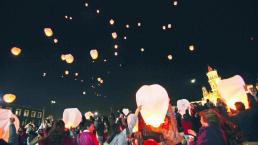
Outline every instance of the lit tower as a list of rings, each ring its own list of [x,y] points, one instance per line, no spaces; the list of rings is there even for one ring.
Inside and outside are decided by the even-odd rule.
[[[217,87],[218,83],[221,79],[218,75],[217,71],[209,66],[208,67],[208,71],[207,75],[208,77],[208,81],[211,87],[213,93],[217,93],[218,89],[217,91]]]

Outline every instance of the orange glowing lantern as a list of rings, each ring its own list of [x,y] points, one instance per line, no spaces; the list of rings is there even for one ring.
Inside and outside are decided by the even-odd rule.
[[[218,91],[220,95],[225,101],[229,108],[236,110],[234,109],[236,109],[234,104],[237,102],[241,102],[246,106],[244,107],[249,108],[249,106],[246,92],[244,87],[245,85],[245,83],[241,76],[237,75],[236,76],[226,79],[224,79],[218,82]]]
[[[109,19],[111,20],[109,21],[110,25],[114,25],[115,21],[113,19]]]
[[[52,37],[53,36],[53,32],[51,28],[44,28],[44,32],[47,37]]]
[[[142,106],[141,114],[144,120],[147,125],[151,125],[154,127],[159,127],[164,121],[168,108],[169,102],[169,98],[167,93],[165,89],[161,86],[157,84],[153,84],[155,85],[145,85],[140,88],[137,92],[136,94],[136,98],[137,106]]]
[[[74,58],[72,54],[67,54],[66,56],[65,54],[65,59],[68,64],[70,64],[74,62]]]
[[[61,60],[64,61],[66,60],[66,55],[62,54],[61,56]]]
[[[90,52],[91,57],[94,61],[95,60],[98,58],[98,51],[96,49],[92,49]]]
[[[169,60],[173,60],[171,59],[173,58],[171,54],[167,56]]]
[[[13,47],[12,49],[11,47],[11,53],[16,56],[20,55],[21,51],[21,49],[17,47]]]
[[[112,33],[112,38],[115,39],[117,39],[117,33],[115,32]]]
[[[14,94],[5,94],[3,97],[4,102],[9,103],[11,103],[15,101],[16,97]]]
[[[90,112],[86,112],[85,114],[85,118],[88,120],[90,120],[92,116],[93,118],[94,116],[94,114],[93,113],[89,111]]]

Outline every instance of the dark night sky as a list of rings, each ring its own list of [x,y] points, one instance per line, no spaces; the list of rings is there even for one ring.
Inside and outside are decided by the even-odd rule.
[[[242,76],[247,83],[255,84],[258,73],[258,0],[218,0],[214,1],[200,0],[179,0],[177,6],[173,6],[173,1],[169,0],[148,1],[144,0],[95,0],[91,1],[79,0],[1,0],[0,5],[1,23],[0,42],[0,94],[12,93],[17,95],[16,104],[50,108],[50,100],[56,100],[57,104],[53,107],[59,115],[65,107],[77,107],[84,111],[92,110],[107,111],[112,106],[118,108],[125,106],[135,109],[135,93],[142,85],[157,83],[166,88],[174,104],[177,99],[184,98],[194,101],[201,98],[201,86],[208,86],[206,74],[208,64],[217,69],[220,76],[226,78],[238,74]],[[60,56],[65,53],[71,53],[75,58],[74,64],[67,64],[61,61]],[[99,52],[99,58],[93,63],[88,52],[93,48],[97,48]],[[42,30],[47,26],[53,29],[54,37],[47,38]],[[10,49],[15,46],[22,48],[22,53],[18,57],[11,54]],[[118,56],[114,56],[114,44],[119,44]],[[97,86],[97,77],[103,78],[105,84]],[[163,30],[162,25],[172,24],[172,29]],[[117,32],[118,40],[112,40],[111,32]],[[192,43],[195,47],[195,52],[190,52],[188,48]],[[111,26],[108,22],[112,17],[115,21],[115,25]],[[173,55],[172,62],[167,59],[168,53]],[[196,78],[196,84],[190,84],[191,78]],[[55,45],[52,38],[58,38],[59,42]],[[65,70],[71,71],[68,76],[63,75]],[[65,15],[72,16],[72,20],[65,19]],[[139,49],[143,47],[145,50],[143,54]],[[96,9],[100,9],[100,14],[96,14]],[[126,23],[130,25],[129,29],[125,28]],[[73,76],[75,72],[79,73],[78,77]],[[138,27],[137,22],[141,22],[142,26]],[[90,5],[85,8],[85,1]],[[127,36],[127,40],[123,40],[123,36]],[[41,76],[45,71],[46,77]],[[108,59],[105,64],[103,59]],[[102,96],[96,96],[97,92]],[[83,95],[84,90],[87,94]],[[95,89],[90,87],[94,85]]]

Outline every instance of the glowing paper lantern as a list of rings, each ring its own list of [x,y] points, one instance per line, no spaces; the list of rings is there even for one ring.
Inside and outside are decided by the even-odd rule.
[[[183,116],[186,112],[187,108],[188,110],[190,106],[190,102],[189,101],[185,99],[180,99],[182,100],[178,100],[177,103],[178,112]]]
[[[174,1],[173,4],[175,6],[177,6],[178,2],[176,1]]]
[[[166,26],[162,26],[162,29],[165,30],[166,30]]]
[[[127,108],[123,108],[123,110],[122,111],[125,116],[127,116],[129,113],[129,109]]]
[[[88,3],[85,3],[85,7],[88,7]]]
[[[74,128],[77,127],[80,123],[82,119],[82,116],[80,111],[76,108],[68,108],[64,110],[63,115],[63,120],[65,123],[65,127],[68,128],[72,128],[70,127]]]
[[[170,24],[169,23],[167,27],[170,29],[172,28],[172,25]]]
[[[113,19],[109,19],[111,20],[109,21],[110,25],[114,25],[115,21]]]
[[[99,8],[98,10],[97,8],[96,13],[99,14],[100,12]]]
[[[58,39],[56,37],[54,40],[55,45],[57,42],[58,44]]]
[[[171,60],[172,60],[172,55],[168,55],[168,59]]]
[[[194,45],[190,45],[189,48],[190,51],[194,51],[195,47],[194,49]]]
[[[67,70],[65,70],[65,75],[69,75],[69,71]]]
[[[3,96],[3,100],[7,103],[11,103],[15,101],[16,97],[14,94],[6,94]]]
[[[11,47],[11,53],[16,56],[20,55],[21,51],[21,49],[17,47],[13,47],[12,49]]]
[[[89,111],[90,112],[86,112],[85,114],[85,118],[88,120],[90,120],[91,117],[94,117],[94,114],[93,113]]]
[[[15,122],[14,123],[16,130],[16,132],[18,132],[19,126],[20,122],[19,124],[19,119],[9,110],[5,109],[1,109],[0,107],[0,139],[2,139],[7,142],[8,142],[9,135],[9,131],[10,119],[11,117],[15,118]]]
[[[141,25],[141,23],[139,21],[137,25],[138,25],[139,28]]]
[[[92,49],[90,52],[91,58],[94,60],[98,58],[98,51],[96,49]]]
[[[51,28],[44,28],[44,32],[47,37],[49,37],[53,36],[53,32]]]
[[[115,49],[118,49],[119,46],[116,44],[114,46]]]
[[[65,61],[69,64],[73,63],[74,62],[74,58],[72,54],[69,54],[65,55]]]
[[[140,52],[144,52],[144,48],[139,49],[142,51]]]
[[[245,107],[248,108],[249,108],[248,101],[246,93],[244,86],[245,86],[245,83],[241,76],[237,75],[236,76],[226,79],[224,79],[218,82],[218,91],[220,95],[225,101],[228,106],[232,109],[235,109],[235,105],[233,105],[237,102],[241,102],[244,103]]]
[[[126,24],[126,28],[130,28],[130,25],[128,24]]]
[[[115,32],[112,33],[112,38],[115,39],[117,39],[117,33]]]
[[[126,38],[128,37],[124,36],[124,40],[128,39]]]
[[[79,74],[80,73],[75,73],[75,76],[78,76]]]
[[[145,85],[143,86],[137,91],[136,96],[136,100],[137,106],[143,105],[142,106],[141,114],[144,120],[147,125],[151,125],[154,127],[158,127],[164,122],[165,116],[167,112],[169,103],[169,98],[167,93],[165,89],[161,86],[157,84],[153,84],[155,85]]]

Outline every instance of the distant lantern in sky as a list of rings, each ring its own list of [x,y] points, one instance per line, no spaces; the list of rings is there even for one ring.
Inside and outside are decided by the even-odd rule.
[[[16,97],[14,94],[5,94],[3,97],[4,102],[9,103],[11,103],[15,101]]]
[[[177,0],[176,2],[175,0],[173,3],[174,6],[177,6],[178,4]]]
[[[66,56],[65,54],[65,59],[68,64],[70,64],[74,62],[74,58],[72,54],[67,54]]]
[[[141,23],[139,22],[137,24],[139,28],[141,25]]]
[[[194,49],[194,45],[190,45],[189,48],[190,51],[194,51],[195,47]]]
[[[12,49],[11,47],[11,53],[16,56],[20,55],[21,51],[21,49],[17,47],[13,47]]]
[[[53,36],[53,32],[51,28],[44,28],[44,32],[47,37],[49,37]]]
[[[100,12],[99,8],[98,10],[97,8],[96,13],[99,14]]]
[[[116,44],[114,46],[115,49],[118,49],[119,46]]]
[[[172,27],[172,25],[170,24],[168,24],[168,28],[171,29]]]
[[[114,52],[114,55],[117,56],[118,56],[118,52]]]
[[[65,15],[65,19],[68,19],[68,17],[69,16]]]
[[[75,76],[78,76],[79,74],[80,73],[75,73]]]
[[[166,30],[166,26],[162,26],[162,29],[165,30]]]
[[[191,78],[191,82],[193,85],[196,81],[196,79],[194,77],[192,80]]]
[[[85,7],[88,7],[88,3],[85,3]]]
[[[114,25],[115,21],[112,19],[109,20],[110,25]]]
[[[173,60],[171,59],[173,58],[171,54],[170,54],[167,56],[169,60]]]
[[[94,61],[95,60],[98,58],[98,51],[96,49],[92,49],[90,52],[91,57]]]
[[[62,54],[61,56],[61,60],[64,61],[66,60],[66,55]]]
[[[69,71],[67,70],[65,70],[65,75],[69,75]]]
[[[128,37],[124,36],[124,40],[128,39],[126,38]]]
[[[73,18],[72,19],[71,15],[69,19],[72,20]]]
[[[102,84],[105,82],[101,79],[99,82]]]
[[[104,62],[107,62],[107,59],[104,59]]]
[[[85,93],[87,92],[83,91],[83,95],[87,94]]]
[[[112,32],[112,37],[113,39],[117,39],[117,37],[118,37],[116,32]]]
[[[126,24],[126,28],[130,28],[130,25],[128,24]]]
[[[54,40],[54,43],[58,43],[58,39],[56,37]]]
[[[45,77],[46,75],[45,71],[42,76]]]
[[[144,52],[144,48],[139,49],[142,51],[140,52]]]
[[[98,83],[99,82],[102,80],[99,76],[97,79]]]

